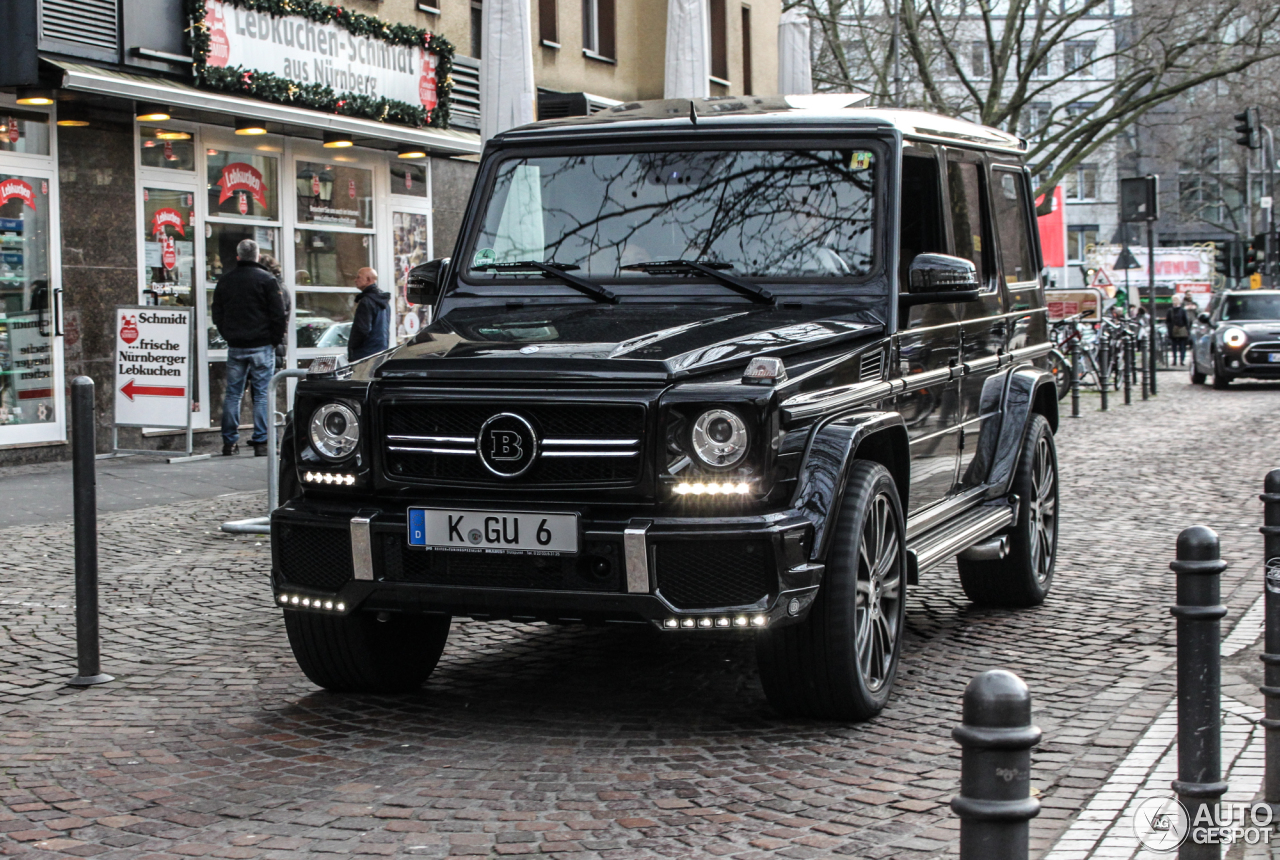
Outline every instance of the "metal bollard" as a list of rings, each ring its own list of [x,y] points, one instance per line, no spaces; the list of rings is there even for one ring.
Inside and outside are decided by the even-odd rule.
[[[98,602],[98,569],[95,452],[95,384],[88,376],[78,376],[71,383],[71,433],[72,437],[76,631],[78,674],[67,683],[73,686],[90,686],[114,680],[112,676],[101,673],[100,666]]]
[[[1228,611],[1220,602],[1220,575],[1227,565],[1220,558],[1218,535],[1208,527],[1196,526],[1183,530],[1177,538],[1176,559],[1170,566],[1177,575],[1177,605],[1171,608],[1177,625],[1178,779],[1171,784],[1192,822],[1203,820],[1206,813],[1213,822],[1218,800],[1229,786],[1221,779],[1220,676],[1220,621]],[[1221,845],[1199,844],[1188,838],[1179,849],[1179,860],[1220,860]]]
[[[1081,370],[1079,351],[1079,339],[1072,341],[1071,353],[1072,365],[1071,398],[1071,417],[1080,418],[1080,399],[1079,390]]]
[[[1123,401],[1125,405],[1131,405],[1132,401],[1132,387],[1131,383],[1132,379],[1133,363],[1133,342],[1131,336],[1126,334],[1122,342],[1122,347],[1124,359],[1123,380]]]
[[[1264,481],[1264,492],[1260,497],[1264,504],[1264,524],[1260,530],[1264,536],[1264,574],[1265,628],[1264,651],[1260,658],[1264,665],[1264,685],[1260,689],[1265,699],[1265,717],[1261,722],[1265,729],[1265,772],[1264,793],[1267,803],[1280,803],[1280,468],[1268,473]]]
[[[1149,350],[1144,347],[1140,344],[1140,351],[1142,354],[1142,358],[1140,370],[1141,382],[1141,399],[1146,402],[1149,398],[1149,385],[1148,376]]]
[[[980,673],[968,684],[963,697],[963,722],[951,732],[962,748],[960,794],[950,801],[951,808],[960,819],[960,859],[970,860],[1026,860],[1029,849],[1029,820],[1039,814],[1040,802],[1030,796],[1030,749],[1040,741],[1041,731],[1031,723],[1031,698],[1026,684],[1016,675],[1003,669]]]
[[[1100,337],[1099,358],[1098,376],[1101,398],[1100,411],[1105,412],[1109,411],[1108,404],[1108,390],[1110,383],[1110,369],[1111,347],[1108,341]]]

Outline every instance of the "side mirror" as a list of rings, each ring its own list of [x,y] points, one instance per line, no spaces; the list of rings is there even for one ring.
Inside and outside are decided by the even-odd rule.
[[[410,270],[406,279],[406,301],[413,305],[434,305],[441,296],[444,284],[443,275],[449,264],[451,258],[439,258],[417,266]]]
[[[1197,317],[1198,321],[1204,324],[1209,324],[1211,320],[1210,315],[1206,312],[1200,312]]]
[[[910,264],[908,275],[908,293],[899,296],[901,306],[908,306],[931,303],[976,301],[979,297],[980,286],[974,264],[968,260],[943,254],[923,253],[916,256]]]

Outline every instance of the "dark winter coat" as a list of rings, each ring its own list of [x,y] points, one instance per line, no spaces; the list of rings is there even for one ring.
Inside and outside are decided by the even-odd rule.
[[[1191,324],[1190,316],[1185,308],[1181,306],[1175,306],[1168,313],[1165,321],[1171,338],[1179,338],[1179,334],[1175,333],[1179,328],[1183,330],[1181,337],[1188,337]]]
[[[389,325],[390,319],[389,294],[383,292],[374,284],[364,289],[357,298],[355,312],[348,343],[348,360],[353,362],[387,349],[389,345]]]
[[[214,292],[211,314],[215,326],[230,348],[255,348],[275,345],[281,342],[286,332],[287,316],[279,283],[267,269],[258,263],[239,260],[235,268],[220,278]]]

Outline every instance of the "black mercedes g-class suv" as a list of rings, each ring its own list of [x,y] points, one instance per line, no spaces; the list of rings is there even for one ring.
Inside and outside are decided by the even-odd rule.
[[[863,720],[882,710],[894,681],[903,635],[906,592],[923,572],[955,556],[965,594],[982,605],[1030,606],[1043,601],[1051,585],[1057,537],[1056,397],[1052,376],[1032,193],[1017,137],[932,114],[858,108],[859,95],[654,101],[622,105],[589,117],[536,123],[496,136],[486,147],[454,255],[416,269],[409,298],[431,306],[433,322],[397,348],[345,367],[319,366],[299,385],[282,452],[282,504],[272,515],[273,584],[297,661],[309,679],[331,690],[388,692],[416,688],[432,673],[453,617],[651,625],[658,635],[755,635],[764,691],[780,713]]]

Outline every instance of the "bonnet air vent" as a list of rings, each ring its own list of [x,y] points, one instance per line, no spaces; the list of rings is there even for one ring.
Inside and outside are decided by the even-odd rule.
[[[116,0],[41,0],[41,41],[52,40],[104,51],[117,51],[119,20]]]
[[[878,350],[864,355],[861,358],[859,381],[871,381],[880,379],[882,372],[882,352]]]

